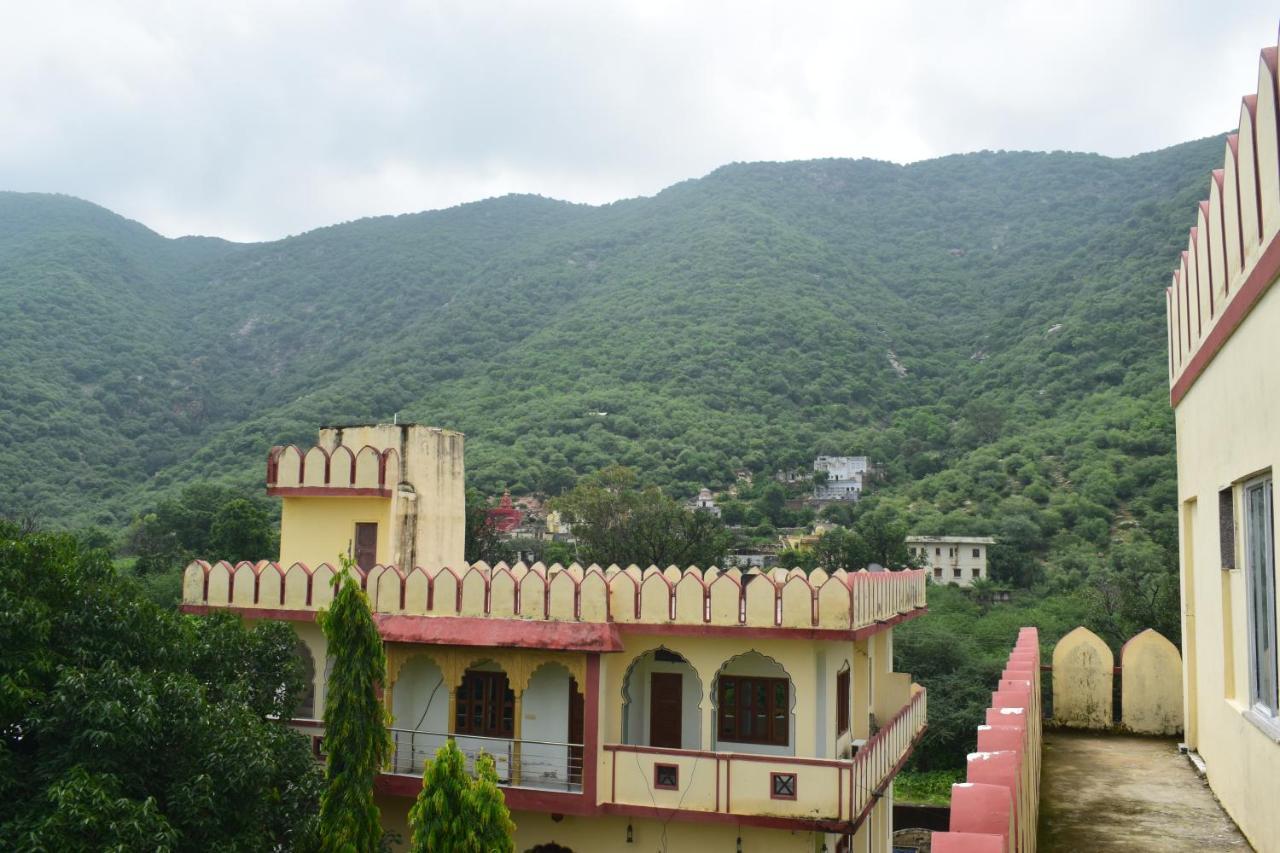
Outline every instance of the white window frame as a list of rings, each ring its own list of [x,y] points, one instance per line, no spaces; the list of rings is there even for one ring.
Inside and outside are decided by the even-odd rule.
[[[1243,535],[1243,565],[1245,576],[1248,640],[1250,715],[1274,737],[1280,734],[1280,676],[1275,656],[1278,629],[1277,621],[1273,491],[1271,473],[1241,483],[1241,531]],[[1258,543],[1259,532],[1256,528],[1251,503],[1255,495],[1260,495],[1265,504],[1264,511],[1266,530],[1261,533],[1266,543]],[[1269,684],[1261,677],[1265,671],[1259,664],[1259,648],[1271,648]],[[1256,544],[1263,544],[1261,555],[1255,552]],[[1258,566],[1259,555],[1264,565]]]

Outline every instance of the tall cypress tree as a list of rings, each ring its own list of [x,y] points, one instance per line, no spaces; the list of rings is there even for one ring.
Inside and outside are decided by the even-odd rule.
[[[412,838],[411,853],[510,853],[513,847],[514,826],[500,789],[492,757],[482,753],[476,761],[477,778],[472,779],[465,770],[465,757],[451,738],[437,753],[435,759],[427,762],[424,773],[423,787],[409,815]]]
[[[387,728],[387,714],[378,692],[386,677],[386,656],[366,595],[352,573],[353,561],[343,557],[341,570],[334,578],[335,591],[331,608],[319,617],[333,662],[324,714],[327,759],[326,788],[321,800],[320,821],[321,849],[327,853],[369,853],[378,850],[382,832],[374,795],[374,778],[390,755],[391,743]]]

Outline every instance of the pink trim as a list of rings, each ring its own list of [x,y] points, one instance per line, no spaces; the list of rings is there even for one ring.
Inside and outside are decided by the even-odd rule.
[[[387,498],[391,497],[391,490],[386,488],[362,488],[339,486],[280,486],[268,485],[267,490],[268,496],[291,497],[374,497]]]
[[[1253,308],[1268,291],[1280,272],[1280,234],[1276,235],[1268,245],[1233,299],[1225,307],[1221,318],[1207,336],[1171,389],[1171,405],[1177,406]]]

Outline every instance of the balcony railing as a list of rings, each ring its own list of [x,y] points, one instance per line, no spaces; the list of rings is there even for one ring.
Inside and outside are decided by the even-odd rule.
[[[510,739],[398,729],[392,728],[390,732],[394,746],[390,772],[401,775],[422,776],[425,762],[434,758],[438,749],[453,738],[466,758],[468,771],[473,773],[475,761],[482,752],[493,757],[500,784],[505,786],[574,793],[581,792],[583,745],[525,739]]]
[[[906,705],[849,759],[828,759],[671,749],[619,744],[604,745],[608,775],[601,782],[611,804],[743,815],[760,815],[854,823],[862,819],[896,774],[926,723],[926,692],[919,689]]]

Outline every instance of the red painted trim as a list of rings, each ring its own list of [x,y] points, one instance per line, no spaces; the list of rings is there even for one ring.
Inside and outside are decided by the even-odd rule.
[[[679,790],[679,765],[662,763],[655,763],[653,766],[654,779],[653,777],[653,788],[660,790]],[[659,768],[666,770],[673,770],[675,773],[675,783],[671,785],[661,784],[659,781]]]
[[[384,640],[390,642],[496,647],[510,647],[591,652],[615,652],[624,649],[616,627],[605,623],[555,622],[538,620],[498,619],[476,617],[394,615],[377,613],[374,617]]]
[[[787,800],[793,801],[797,799],[798,791],[798,773],[778,772],[770,772],[770,799]],[[792,786],[794,792],[790,795],[780,795],[775,793],[776,789],[776,777],[789,775],[793,777]],[[841,775],[838,768],[838,775]]]
[[[1237,234],[1240,264],[1237,271],[1242,270],[1245,260],[1243,238],[1242,211],[1240,199],[1238,150],[1239,134],[1228,134],[1227,141],[1235,166],[1234,170],[1235,180],[1235,193],[1237,212]],[[1229,292],[1230,276],[1229,272],[1226,284]]]
[[[280,486],[268,485],[266,492],[269,496],[290,497],[374,497],[387,498],[391,497],[391,490],[387,488],[324,486]]]
[[[314,728],[318,729],[323,728],[325,724],[322,720],[299,718],[294,718],[289,721],[289,725],[300,728]]]
[[[605,744],[602,749],[612,752],[634,752],[643,754],[668,755],[675,757],[719,759],[734,761],[765,763],[783,763],[827,767],[846,767],[848,760],[788,756],[784,755],[768,755],[721,751],[687,750],[623,744]]]
[[[1209,311],[1211,320],[1215,316],[1214,299],[1214,283],[1212,257],[1213,259],[1212,231],[1209,220],[1209,201],[1205,200],[1200,203],[1200,212],[1205,221],[1206,249],[1206,267],[1208,278]]]
[[[506,804],[511,811],[526,811],[585,816],[598,813],[597,807],[582,794],[565,792],[541,791],[500,785]],[[416,776],[383,773],[375,777],[375,790],[386,795],[416,798],[422,789],[422,777]]]
[[[1259,242],[1263,237],[1263,230],[1259,162],[1258,158],[1256,105],[1257,95],[1245,95],[1243,101],[1250,118],[1249,124],[1252,137],[1251,146],[1253,159],[1254,175],[1255,204],[1257,213],[1258,233],[1257,238]]]
[[[765,626],[686,624],[626,623],[614,623],[622,634],[721,637],[826,640],[860,640],[888,629],[902,622],[926,614],[928,607],[920,607],[894,616],[870,626],[854,629],[789,628]]]
[[[868,802],[861,812],[853,822],[855,827],[859,827],[870,813],[888,785],[892,783],[895,778],[905,765],[928,729],[927,722],[909,744],[902,757],[896,762],[887,775],[885,782],[875,788]]]
[[[584,709],[583,719],[584,739],[582,776],[583,797],[594,807],[597,803],[597,778],[599,766],[600,659],[599,654],[589,653],[586,658]]]
[[[606,814],[649,819],[662,822],[674,819],[683,822],[788,830],[802,832],[815,832],[848,833],[856,831],[857,825],[846,821],[797,817],[793,818],[718,812],[666,809],[656,807],[607,803],[601,805],[600,812]]]
[[[716,802],[715,811],[720,812],[720,773],[721,761],[717,755],[714,766],[716,787]],[[615,764],[616,762],[616,755],[615,757]]]
[[[1226,306],[1220,319],[1195,353],[1172,388],[1170,395],[1172,406],[1177,406],[1253,308],[1268,291],[1280,272],[1280,233],[1271,241],[1234,297]]]
[[[1193,226],[1190,230],[1190,252],[1189,275],[1194,275],[1196,283],[1196,338],[1202,337],[1203,329],[1201,306],[1202,297],[1198,263],[1198,228]]]

